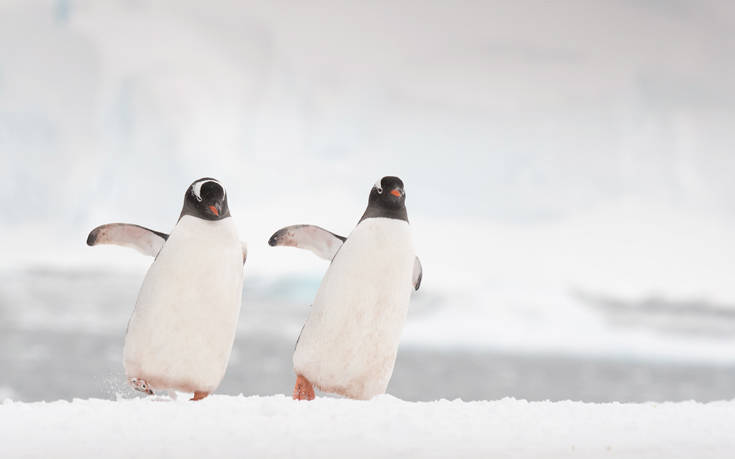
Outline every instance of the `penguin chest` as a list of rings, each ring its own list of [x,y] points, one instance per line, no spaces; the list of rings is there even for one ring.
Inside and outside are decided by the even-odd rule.
[[[324,390],[340,393],[355,398],[368,398],[384,392],[391,375],[410,300],[412,272],[415,256],[408,223],[401,220],[382,218],[372,218],[362,221],[350,235],[333,260],[320,286],[311,312],[300,337],[294,357],[295,369]]]
[[[230,218],[212,222],[185,215],[179,222],[148,272],[141,288],[133,315],[129,324],[125,343],[124,358],[127,376],[144,379],[155,388],[171,388],[186,391],[212,391],[219,383],[224,374],[233,344],[241,303],[243,275],[241,245],[235,228]]]

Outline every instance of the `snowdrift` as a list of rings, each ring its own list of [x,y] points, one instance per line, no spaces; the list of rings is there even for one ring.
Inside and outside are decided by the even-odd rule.
[[[444,400],[425,403],[405,402],[390,396],[381,396],[369,402],[322,398],[310,403],[297,403],[284,396],[252,397],[220,395],[196,403],[155,399],[83,400],[30,403],[4,402],[0,407],[0,430],[3,434],[0,450],[1,457],[103,457],[107,458],[154,457],[504,457],[525,458],[586,457],[647,458],[732,457],[735,443],[732,427],[735,423],[735,402],[640,404],[589,404],[577,402],[530,402],[512,399],[470,402]]]

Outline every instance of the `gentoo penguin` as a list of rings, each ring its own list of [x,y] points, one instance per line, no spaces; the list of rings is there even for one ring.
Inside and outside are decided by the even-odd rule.
[[[190,185],[185,193],[183,207],[177,223],[170,235],[136,225],[117,223],[100,226],[91,231],[87,241],[87,245],[110,244],[130,247],[155,258],[142,284],[133,313],[128,325],[124,347],[124,367],[129,383],[137,390],[150,394],[155,390],[173,390],[194,393],[192,400],[200,400],[216,389],[224,376],[232,348],[241,305],[244,263],[246,258],[246,247],[240,241],[228,207],[227,193],[221,183],[212,178],[201,178]]]
[[[318,290],[311,311],[298,339],[293,356],[294,371],[297,377],[292,398],[310,400],[314,399],[314,388],[355,399],[368,399],[385,392],[393,371],[400,338],[406,317],[412,289],[418,290],[422,276],[422,267],[414,252],[405,203],[406,197],[402,180],[388,175],[377,181],[370,191],[367,208],[353,231],[345,238],[313,225],[294,225],[279,230],[268,240],[271,246],[290,246],[306,249],[331,262]]]

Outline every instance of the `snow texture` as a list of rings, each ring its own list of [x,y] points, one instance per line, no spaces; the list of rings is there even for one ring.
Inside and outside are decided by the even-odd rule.
[[[321,397],[310,403],[295,402],[284,396],[260,397],[213,396],[201,402],[135,399],[114,401],[81,400],[23,404],[6,400],[0,407],[0,427],[4,440],[0,444],[1,457],[103,457],[107,458],[156,457],[498,457],[533,458],[582,457],[651,458],[732,457],[735,441],[731,428],[735,423],[735,402],[640,404],[588,404],[576,402],[532,402],[510,399],[496,401],[464,402],[460,400],[413,403],[385,395],[366,402]]]

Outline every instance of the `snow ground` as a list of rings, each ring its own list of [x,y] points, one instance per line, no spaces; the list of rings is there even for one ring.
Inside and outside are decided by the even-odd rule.
[[[698,403],[692,402],[653,404],[588,404],[576,402],[530,402],[512,399],[479,402],[441,401],[422,403],[406,402],[390,396],[382,396],[368,402],[321,398],[311,403],[297,403],[284,396],[260,397],[214,396],[201,402],[138,399],[113,401],[81,400],[29,404],[6,401],[0,406],[0,430],[6,440],[0,443],[2,457],[125,457],[500,457],[533,458],[584,457],[653,458],[732,457],[735,441],[731,428],[735,423],[735,402]]]

